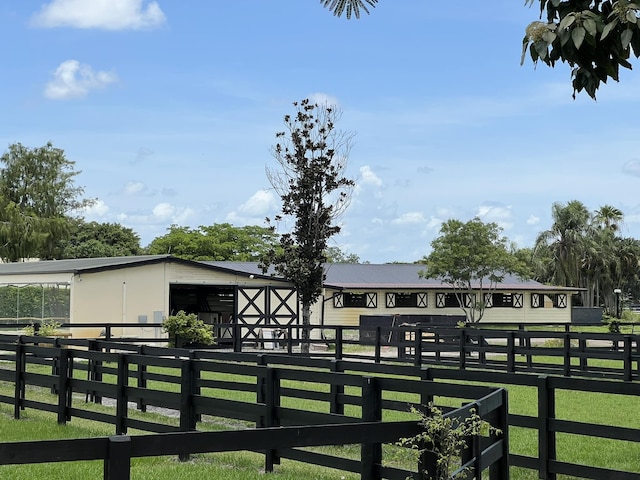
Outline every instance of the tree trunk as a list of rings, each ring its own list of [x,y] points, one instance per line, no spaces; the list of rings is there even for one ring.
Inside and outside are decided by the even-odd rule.
[[[301,353],[308,354],[310,350],[310,344],[307,342],[310,337],[310,330],[307,328],[303,328],[300,337],[302,341],[301,346]],[[302,326],[309,326],[311,323],[311,304],[303,304],[302,309]]]

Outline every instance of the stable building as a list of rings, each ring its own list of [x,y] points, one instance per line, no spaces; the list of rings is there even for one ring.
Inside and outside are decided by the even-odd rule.
[[[257,263],[237,262],[189,261],[165,255],[58,260],[0,264],[0,320],[4,325],[53,317],[62,323],[81,324],[118,324],[111,331],[113,336],[157,337],[162,333],[157,326],[164,318],[181,310],[196,314],[206,322],[213,325],[220,343],[228,343],[235,334],[245,338],[259,338],[261,328],[294,325],[300,323],[300,308],[297,293],[289,281],[262,272]],[[437,323],[454,323],[465,318],[452,288],[436,280],[422,279],[419,274],[425,266],[414,264],[327,264],[323,295],[312,309],[312,324],[322,326],[366,324],[368,317],[400,318],[404,322]],[[482,323],[571,323],[572,294],[578,289],[543,285],[537,282],[508,277],[490,294],[485,297],[486,308]],[[98,337],[103,333],[99,325],[72,329],[73,336]]]

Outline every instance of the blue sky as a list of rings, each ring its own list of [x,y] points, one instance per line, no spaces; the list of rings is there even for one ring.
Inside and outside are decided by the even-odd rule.
[[[139,233],[143,247],[173,224],[194,227],[226,222],[236,225],[261,225],[278,210],[279,202],[265,175],[265,167],[276,165],[269,151],[294,101],[307,97],[336,104],[343,112],[339,127],[356,134],[346,173],[358,181],[351,204],[341,220],[342,232],[332,244],[369,262],[414,261],[429,253],[430,243],[448,217],[467,221],[475,216],[499,223],[508,237],[522,247],[531,246],[537,234],[550,226],[551,203],[579,200],[592,210],[609,203],[625,212],[624,236],[640,236],[640,140],[638,118],[640,76],[634,71],[622,71],[621,82],[603,86],[596,103],[583,94],[573,101],[569,66],[520,65],[521,42],[527,23],[538,19],[538,10],[515,0],[449,2],[444,6],[422,0],[383,0],[360,20],[336,18],[316,0],[236,1],[186,0],[4,0],[0,5],[0,39],[2,43],[0,146],[18,142],[34,148],[52,140],[82,172],[76,180],[97,203],[84,217],[88,220],[121,223]]]

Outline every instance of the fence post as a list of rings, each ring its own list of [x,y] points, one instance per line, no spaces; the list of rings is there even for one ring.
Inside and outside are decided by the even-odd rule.
[[[361,398],[362,402],[362,420],[366,422],[379,422],[382,418],[382,397],[379,385],[379,379],[374,377],[363,377],[363,381]],[[361,480],[381,480],[379,466],[382,462],[382,447],[381,443],[368,443],[361,445]]]
[[[563,371],[564,376],[571,376],[571,334],[566,332],[563,336],[563,356],[564,360]]]
[[[128,385],[128,360],[125,355],[127,354],[119,353],[117,357],[117,376],[116,399],[116,420],[115,418],[116,435],[122,435],[126,434],[127,430],[126,422],[128,410],[128,398],[126,393],[126,389]]]
[[[374,355],[375,363],[380,363],[381,359],[381,341],[382,337],[381,332],[381,328],[380,326],[376,326],[375,331],[375,346]]]
[[[501,431],[490,433],[490,438],[495,439],[499,436],[502,440],[502,454],[500,459],[490,467],[489,476],[489,480],[501,480],[509,478],[509,441],[508,402],[508,391],[504,387],[501,391],[502,401],[501,406],[496,413],[495,417],[498,424],[493,426]]]
[[[425,391],[421,389],[420,397],[420,401],[422,406],[426,406],[433,402],[434,398],[433,394]],[[420,380],[427,382],[433,382],[433,377],[432,370],[428,367],[422,367],[420,373]]]
[[[539,478],[543,480],[556,480],[556,475],[550,471],[550,462],[556,459],[556,437],[555,432],[550,427],[551,420],[555,418],[555,391],[550,385],[550,378],[546,375],[542,375],[537,378],[538,390],[538,446],[539,468]]]
[[[341,326],[337,326],[335,332],[335,359],[337,360],[341,360],[343,355],[343,330]]]
[[[109,438],[107,454],[104,463],[104,480],[130,480],[131,452],[131,438],[127,436],[113,436]]]
[[[69,394],[69,364],[70,350],[66,349],[58,349],[59,354],[58,363],[58,377],[57,392],[58,396],[57,417],[57,424],[66,424],[68,413],[68,408],[70,407],[69,400],[71,397]]]
[[[276,369],[269,367],[265,367],[262,387],[261,399],[265,406],[265,410],[264,415],[261,419],[261,427],[272,427],[279,426],[279,420],[277,414],[277,409],[280,405],[280,380]],[[279,464],[280,460],[276,449],[267,449],[265,452],[265,472],[272,473],[274,464]]]
[[[466,368],[466,344],[467,338],[466,327],[460,328],[459,343],[459,368],[462,370]]]
[[[516,368],[515,339],[516,332],[512,331],[507,331],[507,372],[511,373],[515,372]]]
[[[193,359],[186,359],[181,361],[181,376],[180,399],[180,431],[185,432],[195,429],[195,418],[193,404],[194,385],[193,364]],[[183,462],[188,461],[190,457],[188,453],[179,455],[179,460]]]
[[[579,341],[580,363],[580,370],[584,372],[585,371],[587,371],[588,367],[588,360],[585,354],[587,349],[587,342],[585,338],[580,336]]]
[[[415,334],[414,343],[414,366],[422,366],[422,329],[419,327],[414,330]]]
[[[20,410],[23,408],[23,404],[25,392],[24,385],[24,379],[23,377],[25,369],[26,357],[24,351],[24,345],[22,342],[22,337],[19,337],[16,345],[15,358],[15,373],[14,384],[15,388],[14,395],[14,419],[20,419]]]
[[[625,335],[623,339],[623,347],[624,377],[623,375],[624,381],[630,382],[633,378],[632,359],[632,339],[630,335]]]
[[[344,385],[340,384],[336,384],[332,383],[330,386],[330,413],[340,415],[344,415],[344,404],[341,398],[344,394]],[[341,373],[343,370],[338,360],[332,359],[330,362],[329,366],[330,371],[334,373]]]
[[[147,365],[139,363],[137,365],[137,387],[143,389],[147,387]],[[138,400],[137,407],[139,411],[143,412],[147,412],[146,404],[142,395]],[[144,354],[144,346],[142,345],[138,347],[138,355],[143,356]]]
[[[238,319],[235,319],[233,323],[233,340],[234,352],[238,353],[242,352],[242,340],[241,336],[242,334],[241,328],[238,322]]]

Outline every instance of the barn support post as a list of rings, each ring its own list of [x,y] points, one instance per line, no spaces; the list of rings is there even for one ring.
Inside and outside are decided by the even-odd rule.
[[[104,480],[130,480],[131,454],[131,438],[128,436],[110,436],[108,442],[107,455],[104,461]]]
[[[335,383],[336,384],[332,383],[330,387],[330,413],[344,415],[344,404],[342,400],[344,393],[344,385]],[[343,369],[340,361],[333,359],[330,362],[329,370],[333,373],[342,373]]]
[[[366,422],[378,422],[382,420],[382,398],[381,391],[379,387],[379,379],[374,377],[363,377],[362,392],[362,420]],[[361,480],[381,480],[381,476],[379,467],[382,463],[382,443],[367,443],[361,445]]]
[[[540,375],[537,380],[538,386],[538,446],[539,468],[539,478],[542,480],[556,480],[556,475],[550,471],[550,462],[556,458],[556,437],[555,433],[550,427],[551,420],[555,418],[555,392],[553,388],[550,384],[551,380],[547,375]]]

